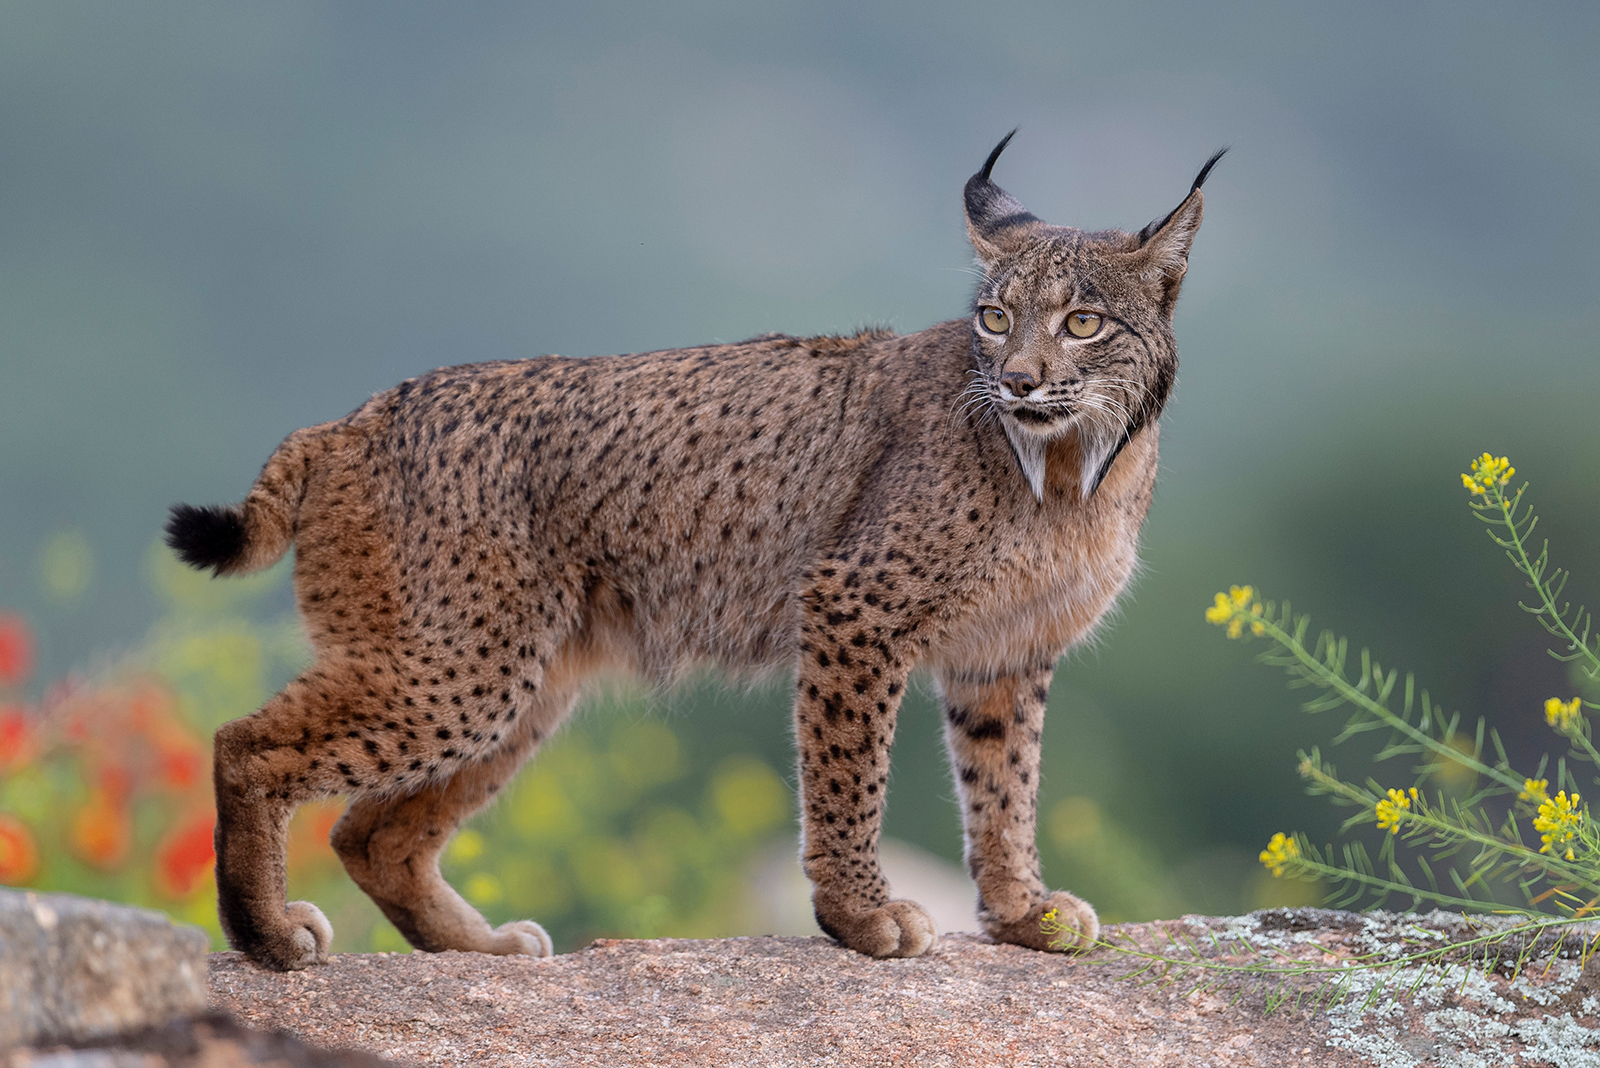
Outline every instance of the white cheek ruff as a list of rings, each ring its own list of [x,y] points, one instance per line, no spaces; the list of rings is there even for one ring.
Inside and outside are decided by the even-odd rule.
[[[1078,425],[1082,462],[1079,474],[1081,499],[1087,502],[1098,488],[1109,469],[1110,464],[1128,440],[1127,431],[1120,428],[1113,430],[1079,420]]]
[[[1081,500],[1087,501],[1097,489],[1109,466],[1127,440],[1126,431],[1119,427],[1112,428],[1075,416],[1059,429],[1042,434],[1024,427],[1008,415],[1002,414],[1001,422],[1023,474],[1037,500],[1043,502],[1043,488],[1046,471],[1046,444],[1070,430],[1076,430],[1079,440],[1080,469],[1077,473]]]
[[[1015,420],[1008,415],[1002,415],[1001,422],[1023,474],[1036,498],[1042,503],[1046,462],[1045,453],[1046,439],[1020,427]]]

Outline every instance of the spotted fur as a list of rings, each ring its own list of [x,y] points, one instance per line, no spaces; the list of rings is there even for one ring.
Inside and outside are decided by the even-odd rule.
[[[1128,579],[1155,478],[1158,417],[1177,368],[1170,319],[1202,204],[1198,186],[1170,216],[1137,235],[1046,226],[988,181],[993,158],[967,187],[968,226],[984,275],[973,309],[1003,301],[1016,327],[1001,339],[962,319],[904,337],[874,330],[847,337],[768,336],[737,344],[592,359],[545,358],[444,368],[377,395],[346,418],[291,434],[239,506],[175,509],[168,537],[189,562],[227,574],[267,566],[294,545],[296,592],[316,656],[313,665],[257,713],[221,727],[215,740],[216,866],[222,922],[231,944],[269,966],[295,969],[324,959],[332,931],[313,904],[285,901],[284,837],[294,808],[312,797],[352,795],[332,840],[349,873],[417,948],[548,955],[551,941],[532,920],[492,928],[439,876],[438,855],[461,820],[492,798],[568,714],[588,677],[619,667],[668,684],[697,662],[793,672],[805,867],[821,927],[848,947],[879,957],[923,954],[936,933],[920,905],[891,897],[876,852],[897,713],[912,669],[929,669],[939,685],[983,929],[1004,940],[1044,949],[1038,916],[1051,907],[1085,939],[1098,931],[1090,905],[1043,885],[1033,841],[1043,719],[1055,659],[1096,627]],[[1095,342],[1063,340],[1060,317],[1087,301],[1105,312],[1106,330]],[[1024,399],[1003,387],[1008,372],[1027,372],[1038,387]]]

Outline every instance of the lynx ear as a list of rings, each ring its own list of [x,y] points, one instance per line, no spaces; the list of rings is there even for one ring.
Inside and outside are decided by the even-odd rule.
[[[1003,138],[990,154],[982,169],[968,180],[964,188],[964,205],[969,238],[979,259],[987,264],[1018,249],[1025,238],[1041,221],[1001,188],[990,181],[990,174],[997,159],[1016,132],[1015,128]]]
[[[1138,249],[1130,254],[1131,267],[1157,289],[1160,309],[1163,315],[1170,318],[1186,271],[1189,252],[1203,217],[1203,195],[1200,190],[1214,165],[1229,149],[1225,147],[1214,154],[1205,164],[1193,182],[1190,193],[1181,204],[1165,217],[1146,226],[1138,234]]]

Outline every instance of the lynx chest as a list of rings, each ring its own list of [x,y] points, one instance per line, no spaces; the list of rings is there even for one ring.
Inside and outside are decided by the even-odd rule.
[[[1148,504],[1155,463],[1154,441],[1131,444],[1091,503],[1058,491],[1041,502],[1026,501],[994,531],[1008,546],[991,565],[976,567],[969,597],[936,642],[935,660],[971,669],[998,669],[1051,659],[1088,637],[1115,602],[1137,567],[1138,535]]]

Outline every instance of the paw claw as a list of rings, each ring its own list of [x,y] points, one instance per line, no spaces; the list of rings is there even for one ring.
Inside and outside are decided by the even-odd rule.
[[[882,906],[828,925],[839,932],[839,940],[852,949],[875,958],[899,958],[920,956],[929,951],[936,941],[937,933],[931,917],[921,905],[909,900],[893,900]]]
[[[258,959],[281,970],[300,970],[315,964],[326,964],[333,934],[331,925],[319,908],[307,901],[294,901],[286,904],[285,913],[288,930],[285,944],[269,949],[265,946]]]
[[[1086,902],[1065,891],[1056,891],[1029,909],[1023,917],[1014,921],[985,920],[983,926],[989,935],[999,941],[1041,950],[1061,952],[1077,952],[1089,947],[1099,935],[1099,921],[1094,909]],[[1044,916],[1052,911],[1056,914],[1050,930],[1045,929]]]
[[[506,923],[495,929],[495,939],[491,952],[503,955],[525,955],[543,958],[553,956],[553,941],[541,925],[531,920],[520,920]]]

